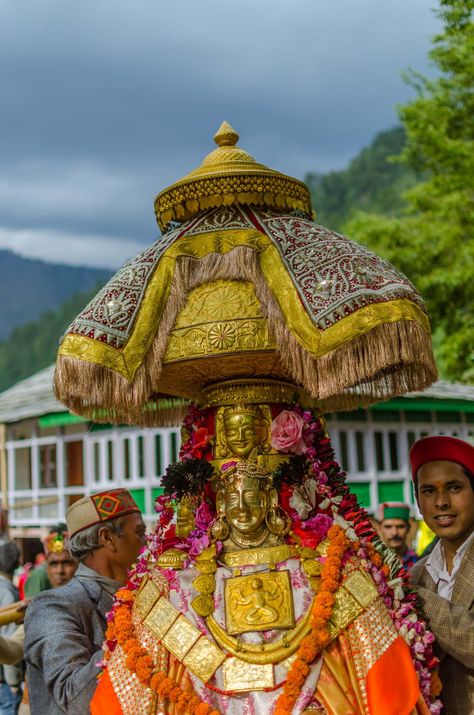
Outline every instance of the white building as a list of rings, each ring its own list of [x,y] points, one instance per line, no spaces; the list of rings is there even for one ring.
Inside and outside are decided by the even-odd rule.
[[[46,527],[64,520],[66,508],[83,495],[122,485],[130,490],[148,521],[154,520],[153,502],[160,491],[160,479],[168,464],[178,459],[179,429],[138,428],[95,424],[70,414],[54,397],[52,387],[53,365],[14,386],[0,395],[0,482],[3,507],[9,509],[9,522],[13,535],[20,538],[39,535]],[[430,434],[449,434],[474,442],[474,387],[439,382],[423,393],[415,393],[379,404],[366,410],[328,415],[328,426],[338,459],[349,475],[349,480],[362,505],[372,513],[381,501],[392,500],[414,503],[408,461],[409,446],[419,437]]]

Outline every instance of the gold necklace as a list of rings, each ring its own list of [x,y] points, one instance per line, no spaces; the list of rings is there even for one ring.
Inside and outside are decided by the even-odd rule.
[[[248,663],[259,664],[279,663],[287,658],[297,650],[301,641],[311,630],[311,622],[312,603],[305,616],[296,626],[291,633],[286,634],[280,639],[272,643],[251,644],[242,642],[242,640],[229,635],[222,626],[220,626],[212,615],[205,619],[210,632],[219,646],[236,657]]]
[[[283,544],[282,545],[263,547],[224,553],[219,557],[221,562],[226,566],[231,568],[268,564],[276,564],[296,556],[296,549],[295,545]]]

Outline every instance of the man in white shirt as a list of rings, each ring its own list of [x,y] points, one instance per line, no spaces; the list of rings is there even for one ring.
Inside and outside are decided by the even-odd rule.
[[[454,437],[436,436],[420,439],[412,447],[410,457],[417,501],[425,522],[440,539],[432,552],[412,567],[412,578],[431,629],[436,636],[440,661],[440,675],[443,687],[442,695],[447,715],[467,715],[474,712],[474,446]]]

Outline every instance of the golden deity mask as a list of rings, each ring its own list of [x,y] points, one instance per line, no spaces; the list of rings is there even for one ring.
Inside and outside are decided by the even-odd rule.
[[[265,516],[268,509],[268,490],[263,489],[259,479],[246,476],[237,475],[225,491],[223,495],[224,506],[224,510],[231,532],[235,532],[242,535],[250,534],[257,531],[265,520]]]
[[[255,462],[248,461],[239,463],[223,474],[216,497],[217,519],[213,527],[213,533],[216,538],[229,541],[241,548],[249,548],[267,543],[272,545],[277,542],[277,538],[288,531],[288,519],[278,513],[278,496],[276,490],[271,487],[270,475]],[[226,547],[232,549],[230,542]]]

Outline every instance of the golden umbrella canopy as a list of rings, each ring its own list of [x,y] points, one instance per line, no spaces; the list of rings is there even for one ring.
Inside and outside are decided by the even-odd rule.
[[[393,266],[359,244],[314,223],[309,192],[303,183],[258,163],[237,145],[238,135],[225,121],[214,138],[218,146],[195,170],[157,196],[154,209],[163,234],[157,242],[124,265],[73,322],[60,343],[55,378],[56,395],[73,411],[98,421],[152,425],[166,425],[180,418],[188,399],[205,404],[210,385],[230,380],[282,380],[304,391],[325,410],[351,409],[413,390],[422,390],[436,379],[428,320],[422,299],[412,284]]]

